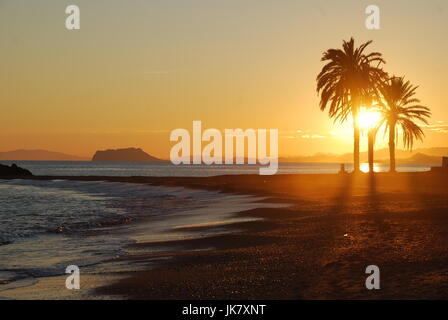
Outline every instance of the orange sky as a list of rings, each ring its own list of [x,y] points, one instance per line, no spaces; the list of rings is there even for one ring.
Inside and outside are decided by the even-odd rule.
[[[219,0],[135,1],[126,5],[124,1],[82,0],[72,1],[81,8],[81,30],[69,31],[64,28],[66,3],[44,0],[37,2],[0,0],[0,91],[2,114],[0,130],[0,151],[19,149],[44,149],[89,157],[98,149],[137,146],[156,156],[167,158],[172,144],[169,140],[169,132],[176,128],[191,128],[192,120],[201,120],[205,128],[279,128],[279,155],[311,154],[317,152],[350,152],[352,148],[350,125],[334,125],[318,107],[318,98],[315,91],[315,78],[322,65],[320,58],[323,51],[331,47],[340,47],[342,40],[354,36],[358,43],[373,39],[372,50],[382,52],[387,62],[386,70],[392,74],[404,76],[420,87],[417,92],[423,103],[431,107],[433,114],[424,147],[447,146],[448,114],[446,95],[448,5],[446,1],[375,1],[381,10],[381,30],[369,31],[364,26],[364,9],[371,1],[348,0],[330,1]],[[377,148],[386,146],[381,137]]]

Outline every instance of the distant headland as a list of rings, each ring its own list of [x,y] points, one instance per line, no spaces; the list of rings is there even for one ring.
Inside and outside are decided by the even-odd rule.
[[[120,162],[161,162],[166,161],[155,157],[154,157],[145,152],[140,148],[136,148],[130,147],[132,148],[116,149],[100,150],[95,153],[91,161],[101,162],[99,161]]]

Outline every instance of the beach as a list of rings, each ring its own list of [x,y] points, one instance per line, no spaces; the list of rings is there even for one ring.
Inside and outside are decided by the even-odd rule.
[[[0,46],[3,66],[0,78],[3,116],[0,151],[0,300],[110,300],[141,301],[151,315],[151,299],[169,314],[213,317],[238,305],[241,311],[224,315],[251,314],[280,316],[265,300],[286,301],[297,315],[301,310],[299,305],[319,300],[387,300],[448,300],[448,113],[446,92],[446,35],[448,27],[448,1],[379,1],[373,5],[362,1],[139,1],[128,6],[124,1],[80,1],[75,5],[57,1],[0,1],[0,20],[5,31]],[[213,313],[194,313],[198,306]],[[344,312],[352,308],[343,303]]]
[[[448,201],[445,174],[421,173],[338,175],[282,175],[272,176],[242,175],[207,177],[56,177],[69,180],[130,182],[171,187],[180,186],[188,188],[262,197],[261,202],[285,204],[281,207],[252,209],[237,213],[241,217],[254,219],[221,225],[191,225],[188,231],[199,232],[208,231],[208,236],[183,240],[155,241],[128,244],[136,253],[119,258],[122,263],[129,265],[151,262],[150,267],[132,271],[124,271],[119,280],[104,283],[94,290],[96,298],[103,296],[130,299],[446,299],[448,290],[448,215]],[[381,273],[381,290],[366,290],[366,268],[369,264],[378,266]],[[213,229],[225,227],[229,232],[213,235]],[[33,179],[56,179],[42,176]]]

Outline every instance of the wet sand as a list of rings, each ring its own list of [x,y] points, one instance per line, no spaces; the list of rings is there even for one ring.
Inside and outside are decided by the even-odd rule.
[[[237,213],[245,217],[256,217],[264,220],[248,221],[225,226],[236,232],[192,240],[134,244],[137,254],[126,257],[128,263],[158,261],[157,265],[142,271],[128,272],[123,279],[97,289],[96,294],[134,299],[448,299],[448,176],[429,173],[376,174],[373,178],[368,175],[282,175],[272,176],[242,175],[199,178],[115,177],[57,177],[59,179],[124,181],[156,185],[179,186],[268,197],[265,202],[290,203],[289,207],[275,208],[260,208]],[[365,286],[365,270],[368,265],[378,265],[381,273],[381,290],[367,290]],[[215,226],[198,226],[190,229],[199,230]],[[164,250],[151,253],[156,247]],[[55,177],[36,177],[36,179],[47,179]]]

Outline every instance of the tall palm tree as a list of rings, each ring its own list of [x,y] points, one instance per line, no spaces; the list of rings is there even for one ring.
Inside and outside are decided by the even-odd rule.
[[[415,139],[422,140],[424,136],[424,132],[417,123],[419,121],[425,124],[428,124],[427,118],[431,115],[430,108],[420,105],[420,100],[414,97],[417,86],[413,86],[409,81],[405,82],[403,77],[393,77],[388,81],[384,82],[379,88],[380,96],[378,100],[381,107],[381,111],[384,120],[386,133],[388,131],[389,137],[390,171],[395,173],[396,169],[395,151],[396,141],[398,134],[396,129],[398,125],[402,132],[404,148],[411,150]]]
[[[377,131],[377,128],[370,128],[368,132],[368,157],[369,173],[372,174],[374,173],[374,148]]]
[[[320,93],[320,109],[323,111],[328,107],[329,116],[336,121],[344,122],[350,114],[353,118],[354,138],[354,171],[359,173],[359,144],[360,132],[357,120],[360,107],[366,99],[369,100],[371,90],[376,87],[377,83],[383,80],[387,75],[379,66],[385,62],[382,57],[381,53],[375,52],[367,54],[363,52],[372,41],[369,41],[356,48],[353,37],[348,41],[343,41],[342,49],[330,49],[323,53],[322,61],[328,61],[317,77],[317,92]]]
[[[372,174],[374,173],[374,147],[377,133],[380,128],[382,124],[379,120],[375,125],[374,123],[372,127],[368,128],[367,137],[368,135],[368,159],[369,173]],[[373,87],[371,91],[371,95],[367,97],[367,101],[366,101],[368,106],[367,111],[373,113],[378,113],[378,106],[374,105],[374,97],[378,97],[378,92],[377,87]]]

